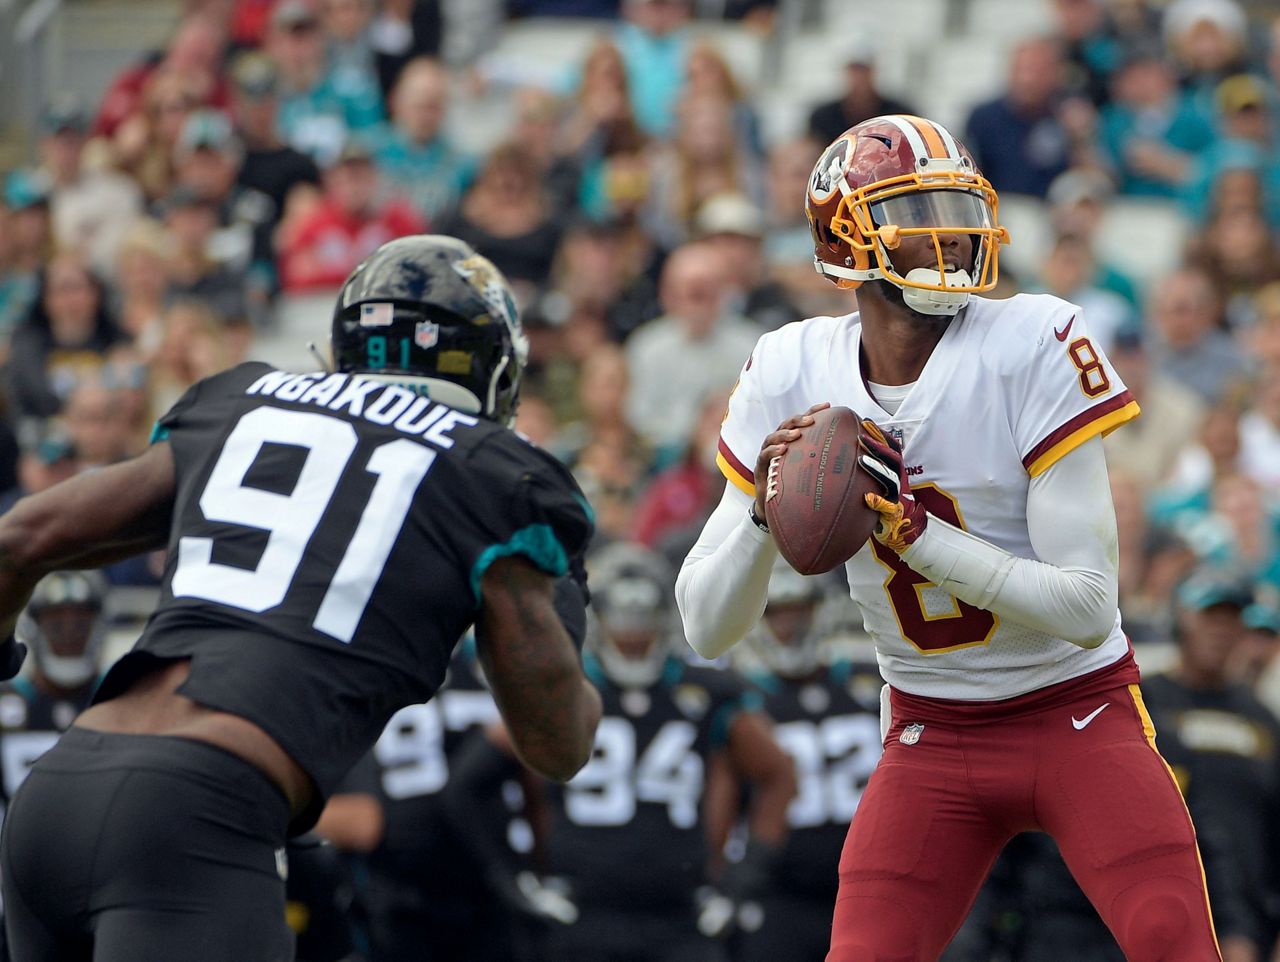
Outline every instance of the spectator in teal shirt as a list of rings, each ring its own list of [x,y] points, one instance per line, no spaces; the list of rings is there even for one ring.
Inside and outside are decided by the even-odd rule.
[[[690,47],[687,24],[691,16],[692,0],[625,0],[623,7],[625,22],[618,31],[616,42],[626,65],[629,89],[636,122],[650,136],[664,136],[670,133],[674,123],[675,105],[685,82],[686,64]]]
[[[1176,198],[1190,178],[1195,158],[1216,139],[1212,120],[1196,107],[1192,98],[1179,92],[1173,67],[1154,49],[1137,49],[1115,78],[1115,101],[1102,110],[1099,133],[1102,150],[1112,166],[1122,195]]]
[[[446,68],[437,61],[419,57],[407,64],[397,81],[391,97],[392,122],[383,127],[376,141],[375,160],[385,180],[397,194],[407,200],[432,223],[438,222],[455,208],[462,194],[474,176],[475,160],[454,148],[442,130],[448,104],[449,78]]]
[[[305,0],[283,0],[273,13],[265,47],[278,71],[279,85],[278,123],[283,137],[292,147],[310,155],[322,168],[331,164],[350,136],[368,133],[382,122],[384,116],[379,88],[375,81],[361,82],[359,72],[331,69],[316,14]]]
[[[1223,203],[1222,190],[1224,178],[1234,172],[1251,172],[1257,181],[1258,205],[1272,230],[1280,230],[1280,154],[1277,150],[1273,130],[1274,120],[1268,109],[1266,83],[1258,77],[1247,73],[1228,78],[1219,85],[1216,95],[1222,136],[1198,159],[1183,194],[1183,200],[1191,216],[1203,223],[1212,216],[1214,206]]]

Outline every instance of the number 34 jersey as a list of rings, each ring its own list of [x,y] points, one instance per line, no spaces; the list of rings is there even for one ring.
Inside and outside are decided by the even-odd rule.
[[[900,440],[913,492],[929,512],[1022,558],[1037,558],[1028,531],[1026,504],[1030,481],[1088,439],[1110,431],[1138,415],[1138,406],[1090,335],[1079,308],[1053,296],[1021,294],[1006,300],[975,298],[954,318],[895,415],[884,411],[870,394],[859,367],[861,327],[858,314],[803,320],[763,336],[745,365],[722,427],[717,461],[729,481],[754,494],[754,468],[763,440],[783,420],[825,400],[871,419]],[[1011,697],[1084,674],[1117,661],[1128,649],[1118,613],[1107,641],[1090,651],[1051,635],[1015,624],[954,598],[908,567],[895,553],[871,539],[846,565],[850,589],[876,646],[882,675],[896,689],[928,697],[981,700]]]
[[[506,428],[418,396],[402,387],[343,374],[289,374],[252,362],[199,382],[160,420],[155,433],[172,446],[177,483],[160,604],[135,648],[106,677],[96,700],[114,697],[155,657],[192,657],[191,675],[180,691],[202,704],[248,718],[272,736],[310,775],[322,796],[329,794],[350,766],[371,747],[397,708],[427,701],[441,683],[453,648],[479,611],[481,578],[495,559],[517,553],[555,577],[563,574],[591,536],[589,510],[570,474],[553,459]]]

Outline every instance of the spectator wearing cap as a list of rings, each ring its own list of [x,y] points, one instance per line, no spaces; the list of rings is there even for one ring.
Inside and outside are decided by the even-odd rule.
[[[998,97],[975,107],[967,119],[965,141],[982,171],[997,190],[1044,198],[1053,179],[1072,164],[1075,138],[1079,133],[1066,121],[1072,115],[1066,108],[1084,106],[1082,100],[1067,98],[1063,57],[1060,45],[1052,38],[1037,37],[1020,42],[1012,53],[1006,90]]]
[[[0,212],[0,357],[6,353],[9,335],[26,315],[37,297],[39,272],[52,251],[52,234],[48,185],[44,175],[30,170],[14,170],[4,180],[3,208]]]
[[[376,142],[375,160],[386,182],[409,201],[428,222],[434,223],[451,214],[475,174],[475,161],[454,146],[443,129],[450,98],[448,69],[438,61],[420,57],[406,65],[400,75],[390,99],[391,122],[383,128]]]
[[[884,95],[876,83],[876,51],[874,41],[866,35],[854,39],[845,55],[844,76],[845,86],[840,98],[817,105],[809,116],[808,127],[809,135],[824,145],[834,140],[847,129],[870,118],[887,114],[913,114],[917,112],[904,102]]]
[[[109,277],[113,274],[117,249],[122,237],[142,213],[142,195],[136,184],[123,175],[103,167],[89,168],[84,160],[88,120],[75,98],[59,97],[51,101],[41,114],[40,167],[50,187],[52,225],[55,240],[59,247],[82,250],[99,274]]]
[[[1179,90],[1175,71],[1160,49],[1143,45],[1130,50],[1128,58],[1114,76],[1113,99],[1100,113],[1098,136],[1102,153],[1116,180],[1121,194],[1175,199],[1192,175],[1195,158],[1210,146],[1216,136],[1211,117],[1197,105],[1193,97]]]
[[[247,318],[251,311],[246,299],[248,291],[244,269],[219,260],[215,254],[215,237],[218,230],[219,214],[216,202],[189,186],[181,186],[173,190],[161,207],[170,245],[170,251],[167,263],[169,281],[166,299],[191,298],[202,300],[225,322]]]
[[[1166,46],[1179,73],[1181,86],[1195,98],[1201,110],[1211,114],[1216,110],[1216,91],[1223,80],[1248,68],[1248,21],[1245,11],[1236,0],[1174,0],[1163,8],[1162,30]]]
[[[78,254],[68,252],[54,256],[40,274],[37,298],[28,315],[12,335],[7,380],[12,412],[20,419],[40,419],[57,415],[76,385],[100,371],[110,350],[124,340],[107,307],[104,287]]]
[[[232,91],[232,115],[236,133],[243,147],[243,156],[237,179],[242,186],[262,193],[271,199],[278,217],[288,209],[290,193],[301,186],[319,188],[320,171],[312,158],[288,145],[280,137],[278,127],[278,79],[274,63],[262,53],[253,52],[240,55],[231,69]]]
[[[764,259],[764,214],[747,196],[736,193],[723,193],[711,197],[699,208],[694,221],[694,236],[718,252],[723,259],[731,290],[727,308],[759,325],[765,330],[774,330],[803,316],[787,295],[786,290],[769,276]]]
[[[239,174],[245,153],[226,114],[203,109],[188,117],[175,149],[176,180],[179,188],[186,188],[213,206],[217,215],[217,226],[205,245],[207,256],[247,281],[246,298],[252,312],[260,316],[275,289],[273,235],[281,215],[269,195],[239,183]]]
[[[1080,237],[1095,251],[1098,231],[1108,204],[1115,193],[1114,183],[1107,174],[1097,168],[1073,167],[1055,178],[1050,184],[1046,199],[1049,209],[1050,222],[1056,234]],[[1095,271],[1090,282],[1094,287],[1120,295],[1135,308],[1140,307],[1140,293],[1133,279],[1118,269],[1106,259],[1094,257]]]
[[[1252,585],[1233,573],[1200,568],[1178,587],[1175,598],[1175,636],[1179,660],[1168,673],[1143,678],[1142,697],[1160,739],[1159,748],[1179,783],[1196,827],[1216,929],[1224,959],[1263,959],[1272,948],[1271,905],[1278,893],[1280,840],[1275,812],[1280,808],[1280,723],[1246,686],[1231,681],[1229,665],[1245,634],[1241,615],[1254,601]]]
[[[1271,230],[1280,229],[1280,156],[1277,152],[1276,119],[1269,110],[1267,84],[1257,75],[1242,73],[1228,77],[1217,86],[1214,102],[1221,136],[1198,157],[1182,195],[1184,205],[1194,219],[1204,223],[1215,213],[1237,206],[1252,207],[1264,216]],[[1242,176],[1255,182],[1242,194],[1231,187]]]
[[[368,149],[353,139],[342,150],[336,160],[323,174],[324,193],[318,203],[280,236],[279,271],[282,288],[287,293],[297,293],[336,290],[360,261],[382,244],[394,238],[422,232],[425,228],[422,219],[404,201],[379,201],[379,176]]]
[[[317,12],[307,0],[280,0],[272,15],[264,49],[278,70],[279,124],[284,139],[295,148],[311,156],[323,168],[332,162],[350,136],[370,132],[384,119],[380,91],[362,88],[350,89],[334,82],[328,61],[325,40]]]
[[[632,388],[628,403],[628,415],[632,424],[652,444],[666,463],[682,455],[705,397],[714,391],[730,389],[739,374],[742,359],[750,354],[762,331],[758,326],[726,310],[731,289],[722,256],[706,243],[689,243],[672,252],[663,267],[659,289],[664,315],[640,327],[625,343]]]
[[[1201,398],[1178,381],[1153,368],[1144,336],[1137,324],[1119,331],[1108,351],[1108,356],[1124,383],[1141,406],[1144,416],[1134,421],[1132,430],[1124,439],[1109,434],[1103,441],[1109,466],[1131,478],[1147,492],[1169,481],[1181,455],[1197,436],[1206,413],[1205,405]]]

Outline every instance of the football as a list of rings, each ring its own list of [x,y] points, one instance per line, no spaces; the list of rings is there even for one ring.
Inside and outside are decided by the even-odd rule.
[[[803,430],[800,438],[788,445],[786,454],[770,464],[765,504],[766,522],[783,556],[796,571],[808,575],[824,573],[846,562],[866,543],[878,523],[879,515],[864,504],[864,493],[880,491],[875,481],[858,463],[861,420],[847,407],[832,407],[814,414],[814,423]]]

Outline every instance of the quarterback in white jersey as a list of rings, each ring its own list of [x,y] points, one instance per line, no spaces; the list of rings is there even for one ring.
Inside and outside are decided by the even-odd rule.
[[[983,299],[997,281],[999,245],[1009,239],[998,221],[998,198],[961,144],[941,124],[895,114],[863,122],[829,144],[813,170],[806,203],[819,271],[856,295],[857,313],[804,320],[762,337],[744,367],[721,430],[718,461],[727,481],[723,498],[682,567],[676,590],[687,637],[699,654],[716,657],[744,636],[760,617],[777,548],[763,520],[767,468],[827,404],[850,407],[864,419],[861,462],[884,488],[866,501],[882,517],[874,538],[847,563],[846,572],[890,690],[885,754],[866,790],[844,846],[828,962],[935,961],[959,926],[999,850],[1018,831],[1048,831],[1130,960],[1190,962],[1219,959],[1192,826],[1155,741],[1118,611],[1116,528],[1101,437],[1139,414],[1138,406],[1093,340],[1079,307],[1045,294]]]

